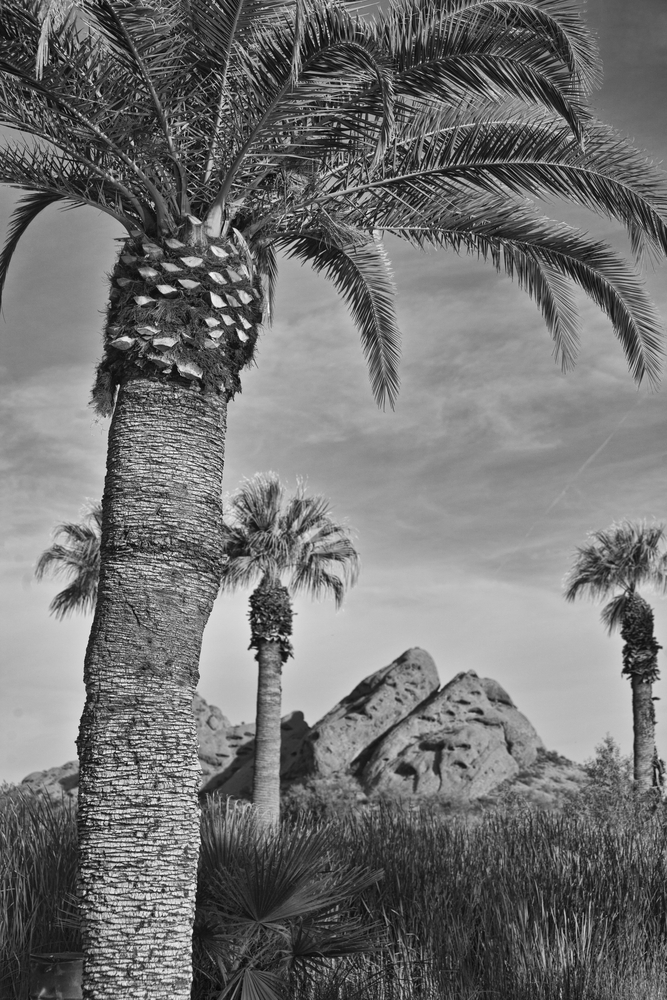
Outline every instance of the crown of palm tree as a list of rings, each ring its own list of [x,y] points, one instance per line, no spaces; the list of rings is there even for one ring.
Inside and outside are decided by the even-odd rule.
[[[623,617],[638,587],[645,584],[663,593],[667,588],[667,554],[665,550],[666,538],[664,525],[644,521],[634,522],[626,520],[612,525],[609,529],[590,533],[588,544],[578,548],[575,563],[565,581],[565,598],[570,602],[583,595],[601,601],[620,590],[604,608],[601,617],[609,632],[622,626]]]
[[[0,291],[19,238],[40,211],[52,204],[96,206],[133,231],[159,240],[181,231],[187,217],[201,217],[211,239],[236,231],[266,282],[270,309],[279,251],[307,262],[330,278],[347,301],[360,332],[376,399],[393,403],[398,389],[398,335],[391,274],[379,235],[389,232],[420,247],[436,246],[478,252],[519,281],[538,303],[553,337],[555,354],[566,369],[574,360],[579,332],[570,282],[581,286],[610,318],[635,378],[657,378],[660,326],[635,270],[606,244],[541,215],[529,198],[564,197],[624,223],[636,254],[667,252],[667,197],[663,176],[621,137],[591,118],[584,101],[600,75],[593,43],[571,0],[403,0],[369,21],[338,0],[170,0],[139,4],[126,0],[83,0],[65,17],[61,1],[2,0],[0,22],[0,125],[24,134],[0,148],[0,180],[28,191],[14,213],[0,262]]]
[[[61,523],[54,532],[54,542],[39,558],[35,572],[38,580],[49,574],[71,578],[71,583],[54,597],[49,607],[50,612],[61,619],[76,611],[85,613],[94,609],[97,597],[100,565],[100,545],[102,521],[102,509],[100,504],[95,504],[80,523]]]
[[[263,580],[278,581],[288,576],[288,588],[293,595],[302,592],[317,597],[332,593],[338,608],[342,603],[346,590],[356,582],[359,570],[359,558],[347,527],[333,520],[328,501],[320,496],[306,496],[304,483],[298,480],[297,491],[288,498],[278,476],[270,472],[245,480],[230,500],[230,515],[224,520],[223,535],[226,558],[222,568],[221,589],[230,591],[250,586]]]

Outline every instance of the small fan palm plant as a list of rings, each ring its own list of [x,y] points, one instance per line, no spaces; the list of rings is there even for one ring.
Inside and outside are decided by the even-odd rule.
[[[194,940],[196,987],[208,983],[220,1000],[277,1000],[299,987],[310,996],[320,970],[347,958],[377,950],[381,941],[377,927],[369,923],[356,905],[359,895],[379,881],[382,873],[348,864],[338,856],[331,832],[314,829],[302,821],[289,827],[267,829],[256,814],[239,809],[225,812],[215,802],[207,807],[202,818],[202,840]]]
[[[359,558],[347,528],[332,518],[327,500],[320,496],[307,496],[303,482],[290,498],[276,473],[266,473],[247,479],[231,498],[229,513],[224,521],[225,559],[222,570],[221,590],[232,591],[258,584],[250,598],[251,648],[255,648],[258,665],[258,683],[253,791],[253,802],[261,821],[270,824],[278,820],[280,807],[281,687],[282,664],[292,655],[292,597],[301,592],[317,597],[331,595],[340,608],[347,588],[357,581]]]
[[[398,334],[391,274],[380,236],[388,232],[414,245],[477,252],[518,280],[542,310],[563,367],[572,365],[579,336],[571,282],[582,287],[610,319],[634,377],[656,380],[660,359],[660,325],[634,267],[605,243],[544,217],[531,199],[565,198],[620,221],[630,233],[634,254],[667,252],[667,189],[664,176],[612,129],[594,120],[587,103],[600,72],[594,43],[570,0],[400,0],[369,18],[338,0],[55,0],[0,0],[0,182],[22,190],[0,259],[0,291],[21,236],[46,207],[89,206],[114,218],[125,235],[113,270],[94,400],[99,411],[111,415],[103,509],[99,592],[84,670],[86,701],[78,738],[81,780],[78,816],[86,991],[100,1000],[187,1000],[190,988],[190,943],[197,859],[199,769],[191,704],[203,631],[218,590],[222,543],[220,503],[227,407],[253,358],[261,321],[270,311],[279,253],[290,254],[328,276],[347,302],[359,330],[377,402],[394,402],[398,387]],[[132,876],[118,886],[120,860]]]
[[[634,741],[633,753],[635,786],[638,794],[645,795],[654,784],[654,768],[657,758],[655,739],[655,716],[652,686],[659,676],[658,653],[661,648],[654,635],[654,615],[651,606],[638,591],[639,586],[649,586],[663,594],[667,589],[667,538],[663,524],[623,521],[606,530],[591,533],[588,543],[578,549],[574,564],[565,581],[565,597],[568,602],[585,595],[597,601],[611,598],[602,610],[601,619],[609,634],[619,628],[624,641],[622,673],[630,679],[632,691]]]
[[[55,530],[53,544],[43,552],[37,563],[35,573],[38,580],[48,575],[63,576],[70,579],[68,586],[56,594],[49,607],[50,612],[61,619],[75,612],[88,613],[95,609],[99,578],[102,511],[100,504],[94,504],[81,522],[59,524]]]

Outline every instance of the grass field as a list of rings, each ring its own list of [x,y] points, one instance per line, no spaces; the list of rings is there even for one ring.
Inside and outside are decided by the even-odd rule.
[[[663,807],[637,809],[617,798],[576,803],[562,814],[501,808],[473,817],[387,807],[333,819],[289,818],[280,833],[280,858],[306,850],[309,837],[319,838],[318,849],[331,859],[331,870],[382,870],[382,877],[350,898],[348,917],[360,926],[372,925],[379,945],[369,954],[321,961],[317,975],[305,981],[292,977],[288,996],[325,1000],[360,997],[381,1000],[497,998],[501,1000],[661,1000],[667,995],[667,827]],[[28,955],[35,950],[78,950],[75,901],[76,843],[74,811],[10,790],[0,800],[0,1000],[24,1000],[28,996],[27,977]],[[202,886],[215,880],[214,864],[232,865],[238,882],[240,850],[249,858],[255,849],[247,811],[213,806],[204,829],[240,843],[230,855],[211,854],[201,876]],[[220,995],[220,983],[198,977],[195,1000]],[[272,958],[265,941],[261,960],[268,969]]]

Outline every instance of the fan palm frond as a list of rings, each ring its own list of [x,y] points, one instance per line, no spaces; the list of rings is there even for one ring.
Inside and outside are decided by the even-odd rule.
[[[597,600],[614,596],[602,611],[602,620],[610,632],[621,624],[628,600],[639,586],[647,585],[663,593],[667,592],[667,537],[664,525],[644,521],[634,522],[626,520],[612,525],[609,529],[591,532],[588,544],[577,549],[575,562],[565,581],[565,599],[571,601],[582,595]]]
[[[101,505],[93,505],[81,523],[63,523],[56,528],[54,537],[63,541],[56,541],[40,556],[34,573],[39,581],[48,574],[73,578],[70,584],[55,596],[50,605],[50,612],[61,619],[76,611],[85,613],[94,609],[97,597],[100,563],[100,548],[102,517]]]
[[[284,577],[289,577],[289,589],[292,594],[301,592],[320,597],[332,594],[339,608],[347,589],[357,581],[359,570],[359,558],[347,527],[332,518],[328,501],[324,497],[307,495],[305,482],[299,480],[295,494],[286,498],[285,489],[276,473],[264,473],[244,481],[229,502],[228,513],[224,520],[223,534],[226,558],[222,568],[221,590],[232,591],[269,579],[277,581]]]

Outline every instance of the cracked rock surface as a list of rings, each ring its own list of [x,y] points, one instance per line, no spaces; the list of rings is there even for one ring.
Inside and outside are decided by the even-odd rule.
[[[439,688],[439,679],[435,662],[425,650],[415,647],[409,649],[390,664],[367,677],[321,719],[311,730],[306,741],[305,762],[308,771],[325,778],[344,772],[381,736]]]
[[[376,744],[357,776],[367,793],[380,791],[391,796],[424,795],[473,799],[485,795],[535,762],[539,748],[543,749],[542,741],[526,717],[519,712],[506,692],[496,681],[480,677],[472,670],[457,675],[446,685],[415,708]]]

